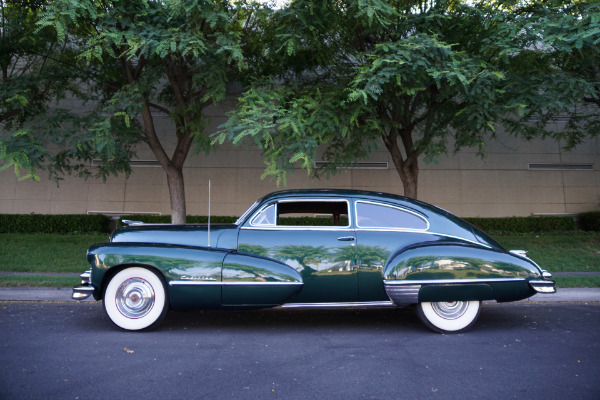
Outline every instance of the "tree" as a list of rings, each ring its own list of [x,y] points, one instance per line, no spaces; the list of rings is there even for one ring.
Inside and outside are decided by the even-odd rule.
[[[43,140],[37,141],[27,128],[34,126],[46,126],[42,130],[46,132],[56,125],[57,119],[67,120],[70,115],[64,110],[55,109],[50,113],[51,106],[67,95],[76,96],[80,95],[77,85],[73,83],[75,79],[71,62],[73,54],[69,40],[58,41],[53,31],[47,28],[39,30],[37,25],[41,14],[46,11],[47,1],[38,1],[13,0],[0,2],[1,13],[0,52],[0,67],[2,74],[2,82],[0,88],[0,127],[4,134],[0,142],[0,158],[4,163],[0,171],[14,166],[16,175],[22,180],[31,177],[37,180],[36,169],[41,169],[51,153],[47,145],[50,141],[44,139],[44,132],[37,136]],[[21,176],[21,169],[27,170],[26,176]]]
[[[257,76],[240,100],[239,106],[217,137],[218,141],[230,140],[236,144],[249,137],[263,149],[267,168],[263,176],[274,175],[279,183],[296,164],[317,174],[335,172],[336,167],[347,165],[367,156],[379,142],[384,144],[403,183],[405,196],[417,198],[419,159],[430,161],[451,149],[476,146],[483,155],[485,142],[508,113],[518,114],[530,97],[540,92],[539,80],[535,74],[514,74],[515,68],[525,72],[533,65],[532,60],[521,56],[523,51],[536,46],[540,38],[529,34],[535,28],[525,29],[532,22],[528,4],[502,2],[352,0],[336,2],[297,1],[275,13],[272,19],[273,33],[264,35],[273,41],[265,57],[266,65],[280,64],[281,68],[264,69],[272,76]],[[513,118],[511,127],[515,133],[531,132],[526,119]],[[312,170],[319,151],[328,163],[324,171]],[[519,68],[511,67],[517,61]]]
[[[82,154],[68,153],[57,163],[51,163],[58,172],[77,171],[81,174],[89,174],[89,168],[82,162],[95,157],[101,158],[103,169],[116,164],[124,166],[121,170],[127,172],[134,145],[140,141],[147,144],[166,173],[169,189],[173,223],[184,223],[186,215],[183,165],[193,145],[200,151],[210,151],[211,141],[205,130],[208,120],[203,111],[210,105],[223,100],[227,95],[227,85],[243,66],[241,41],[245,30],[252,32],[251,19],[258,7],[240,5],[235,6],[229,1],[188,0],[154,1],[141,0],[83,1],[55,0],[45,11],[38,25],[39,29],[53,29],[58,41],[76,40],[76,60],[80,62],[82,90],[86,90],[97,99],[93,112],[80,118],[61,134],[56,132],[54,137],[70,136],[76,138],[76,147]],[[154,116],[157,112],[170,116],[174,126],[171,139],[175,142],[175,149],[170,155],[156,133]],[[40,129],[30,129],[35,139],[39,140]],[[27,158],[36,159],[36,155],[28,153]]]
[[[600,128],[600,3],[594,2],[557,0],[548,2],[534,3],[522,10],[530,16],[529,21],[524,30],[530,38],[529,42],[538,43],[520,52],[509,71],[513,85],[509,88],[528,100],[520,103],[517,115],[509,115],[504,124],[513,132],[519,132],[528,138],[542,136],[548,136],[561,141],[565,148],[569,149],[581,143],[584,138],[599,135]],[[549,130],[547,126],[558,119],[565,120],[564,126],[559,130]],[[538,71],[535,75],[528,77],[532,68]],[[522,69],[523,65],[531,66],[529,70]]]

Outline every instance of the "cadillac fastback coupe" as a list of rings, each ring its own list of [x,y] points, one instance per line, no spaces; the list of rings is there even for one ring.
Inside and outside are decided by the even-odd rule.
[[[504,302],[525,299],[536,293],[555,293],[555,283],[549,274],[519,250],[508,251],[486,234],[457,217],[437,207],[396,195],[361,191],[323,189],[274,192],[257,201],[233,225],[182,225],[133,223],[114,232],[108,242],[90,247],[86,257],[93,268],[82,275],[82,284],[73,289],[73,299],[84,299],[90,296],[103,301],[104,310],[113,323],[124,330],[148,330],[158,325],[168,310],[223,308],[246,309],[277,307],[376,307],[416,305],[417,315],[427,327],[438,332],[461,332],[471,327],[479,315],[482,300]]]

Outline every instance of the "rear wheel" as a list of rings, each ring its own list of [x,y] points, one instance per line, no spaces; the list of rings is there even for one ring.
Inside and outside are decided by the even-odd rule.
[[[148,269],[140,267],[130,267],[119,272],[108,282],[103,298],[104,309],[107,315],[114,324],[123,329],[132,331],[149,330],[157,326],[165,316],[168,309],[168,300],[164,280],[156,273]]]
[[[479,315],[481,307],[481,301],[455,301],[451,302],[422,302],[417,305],[417,313],[421,321],[428,327],[434,331],[441,333],[457,333],[466,331],[474,324]]]

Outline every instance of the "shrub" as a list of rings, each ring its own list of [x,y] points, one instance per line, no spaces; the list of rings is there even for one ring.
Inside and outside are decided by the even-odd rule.
[[[141,215],[128,215],[120,217],[120,226],[124,225],[122,221],[125,220],[138,221],[146,223],[154,223],[171,224],[171,215]],[[232,224],[239,218],[231,216],[211,216],[211,224]],[[206,224],[208,221],[208,216],[187,216],[187,224]]]
[[[80,234],[99,233],[106,232],[108,227],[109,218],[103,215],[88,215],[70,214],[62,215],[58,214],[54,215],[36,214],[0,214],[0,233],[40,233],[63,234]]]
[[[541,217],[517,217],[495,218],[465,218],[468,222],[484,231],[490,231],[512,233],[550,232],[555,231],[572,231],[578,229],[574,219],[570,217],[546,216]]]
[[[579,226],[581,230],[588,231],[600,231],[600,211],[594,211],[590,212],[579,214],[578,219]]]

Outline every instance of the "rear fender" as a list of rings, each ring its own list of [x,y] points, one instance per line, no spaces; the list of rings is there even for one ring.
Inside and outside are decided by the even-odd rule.
[[[496,249],[486,248],[471,244],[457,242],[445,244],[426,244],[405,249],[392,257],[384,269],[385,287],[389,297],[397,304],[404,305],[425,301],[487,300],[512,301],[529,297],[536,292],[528,285],[528,280],[541,278],[542,271],[533,263],[520,257]]]

